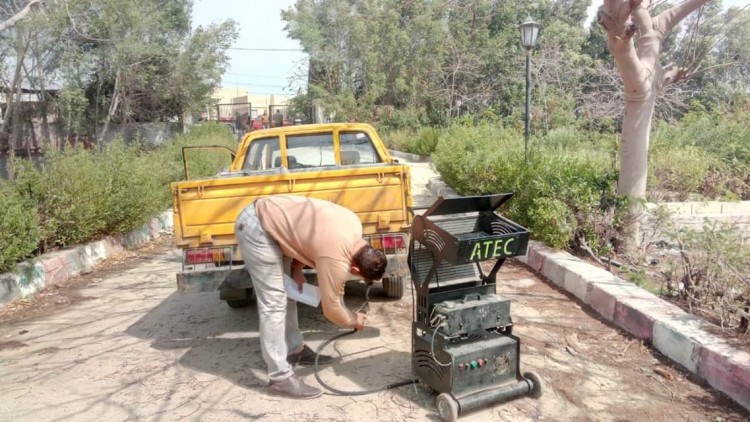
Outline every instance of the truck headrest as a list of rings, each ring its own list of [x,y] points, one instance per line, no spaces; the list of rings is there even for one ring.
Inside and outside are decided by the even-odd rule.
[[[300,167],[297,161],[295,156],[289,155],[288,154],[288,159],[289,169],[299,168]],[[274,163],[273,167],[275,168],[283,166],[282,165],[281,157],[279,156],[274,159]]]
[[[359,164],[360,160],[360,155],[358,151],[341,151],[341,165],[348,165]]]

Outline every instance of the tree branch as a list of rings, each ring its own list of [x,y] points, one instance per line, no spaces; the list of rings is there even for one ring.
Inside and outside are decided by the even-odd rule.
[[[626,97],[637,99],[647,95],[650,85],[648,79],[649,73],[639,57],[639,53],[635,48],[632,38],[638,29],[631,19],[631,13],[637,8],[638,21],[644,23],[647,19],[642,15],[647,13],[648,1],[640,0],[605,0],[598,13],[598,21],[608,34],[607,42],[608,48],[614,58],[623,80]]]
[[[642,37],[649,35],[654,31],[652,18],[648,10],[650,1],[646,0],[630,0],[631,8],[631,17],[632,21],[640,32]]]
[[[45,0],[31,0],[23,9],[14,15],[10,18],[0,24],[0,33],[16,25],[16,23],[24,19],[31,11],[32,7],[44,1]]]
[[[673,84],[692,77],[693,73],[689,68],[675,65],[676,64],[670,64],[664,71],[662,79],[662,87],[665,87],[671,84]]]
[[[66,12],[70,21],[72,30],[77,34],[83,38],[94,41],[101,41],[108,42],[112,40],[106,39],[97,38],[81,33],[77,28],[76,22],[70,12],[67,0],[62,2],[66,5],[65,6]]]
[[[679,23],[688,15],[711,0],[686,0],[678,5],[666,10],[654,18],[656,28],[660,31],[662,39],[671,32],[674,27]]]
[[[731,66],[747,64],[747,62],[745,61],[735,61],[731,62],[728,62],[714,65],[703,68],[693,73],[696,74],[701,74],[701,75],[713,70]]]
[[[630,22],[630,18],[631,8],[628,0],[604,0],[603,4],[599,9],[597,17],[599,23],[605,30],[609,34],[618,38],[624,39],[625,38],[630,39],[626,35],[626,30]]]

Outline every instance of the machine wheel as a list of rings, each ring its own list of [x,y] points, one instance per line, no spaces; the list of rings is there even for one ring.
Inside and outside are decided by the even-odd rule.
[[[543,392],[542,389],[541,379],[538,374],[532,371],[528,371],[523,374],[523,377],[529,381],[533,384],[532,388],[529,393],[529,396],[536,399],[541,397]]]
[[[441,393],[436,399],[436,406],[439,415],[441,419],[445,422],[455,422],[458,417],[459,406],[457,401],[448,393]]]
[[[404,291],[404,284],[403,277],[392,277],[388,278],[382,278],[382,284],[385,294],[388,298],[399,299],[403,297]]]

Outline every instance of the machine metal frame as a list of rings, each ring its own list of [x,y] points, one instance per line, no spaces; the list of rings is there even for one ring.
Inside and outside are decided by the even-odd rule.
[[[513,323],[510,314],[510,300],[495,294],[497,273],[508,257],[526,254],[530,234],[527,229],[496,213],[497,209],[512,197],[512,193],[492,195],[451,198],[440,197],[428,210],[414,218],[407,259],[416,296],[412,327],[412,368],[419,380],[438,393],[437,407],[442,420],[453,421],[463,412],[525,394],[538,397],[541,392],[539,378],[534,373],[520,373],[520,339],[512,334]],[[480,263],[491,260],[497,260],[486,274]]]

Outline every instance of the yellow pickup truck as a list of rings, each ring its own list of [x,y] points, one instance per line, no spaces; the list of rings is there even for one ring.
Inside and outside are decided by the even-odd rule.
[[[247,306],[251,298],[252,281],[243,267],[233,230],[237,215],[256,198],[276,194],[289,194],[313,197],[335,202],[355,212],[362,222],[364,238],[373,246],[385,251],[389,262],[382,284],[387,297],[399,298],[403,295],[409,230],[413,216],[413,200],[411,195],[409,167],[392,158],[372,126],[357,123],[288,126],[251,132],[243,138],[227,170],[213,177],[189,180],[187,150],[183,149],[186,180],[172,183],[175,245],[183,250],[182,269],[177,275],[178,290],[182,292],[220,291],[220,298],[234,308]],[[309,268],[306,272],[312,279],[314,271]]]

